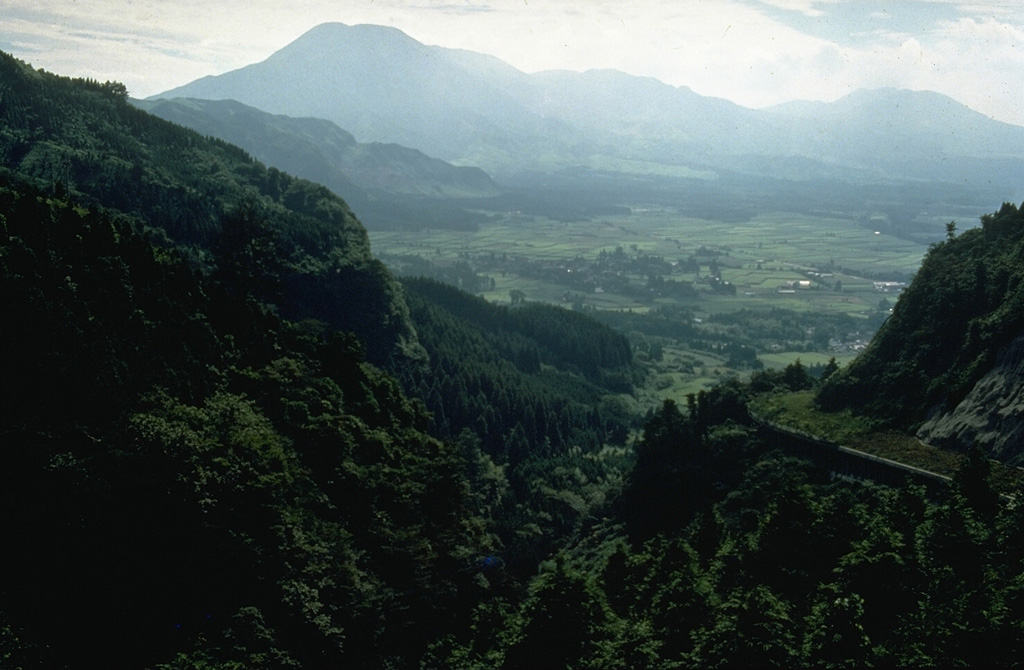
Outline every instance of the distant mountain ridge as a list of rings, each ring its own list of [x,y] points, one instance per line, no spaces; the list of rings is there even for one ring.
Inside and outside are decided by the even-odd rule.
[[[388,228],[426,225],[444,227],[472,227],[477,217],[463,208],[461,201],[495,197],[501,193],[500,187],[481,169],[465,166],[455,166],[412,149],[395,144],[360,143],[348,132],[328,120],[271,114],[232,100],[179,99],[133,100],[135,105],[161,118],[241,147],[258,160],[283,171],[324,185],[343,198],[358,214],[368,228]]]
[[[261,63],[251,65],[225,75],[207,77],[156,97],[186,97],[236,100],[272,113],[330,119],[365,142],[394,142],[446,160],[473,154],[474,143],[502,134],[519,123],[538,120],[504,91],[513,80],[527,76],[491,57],[425,46],[395,29],[376,26],[348,26],[333,23],[317,26]]]
[[[397,282],[372,255],[366,230],[345,202],[323,186],[266,167],[232,144],[171,124],[129,104],[124,88],[82,80],[70,80],[38,71],[0,51],[0,79],[5,87],[0,114],[0,162],[6,169],[48,185],[54,194],[68,193],[139,220],[205,270],[227,248],[243,239],[257,245],[259,230],[263,230],[266,257],[252,262],[265,268],[264,288],[252,289],[288,319],[316,318],[366,339],[368,355],[377,362],[421,353]],[[226,239],[224,229],[252,227],[238,238]]]
[[[394,144],[358,143],[352,134],[323,119],[272,115],[234,101],[218,101],[195,99],[136,101],[137,105],[155,115],[246,148],[257,159],[303,178],[314,178],[302,172],[317,174],[317,180],[333,189],[375,191],[395,194],[461,198],[492,197],[501,191],[486,173],[478,168],[454,166],[416,150]]]
[[[216,76],[209,76],[157,96],[236,100],[272,113],[330,119],[365,142],[396,142],[456,164],[477,166],[500,179],[526,171],[550,172],[571,167],[604,166],[628,160],[632,171],[643,171],[642,163],[658,166],[685,166],[696,171],[763,172],[766,161],[779,161],[779,176],[796,179],[819,176],[824,171],[850,181],[932,180],[1014,187],[1024,181],[1024,128],[991,120],[938,93],[891,90],[858,91],[834,103],[797,103],[756,111],[724,100],[700,96],[689,89],[613,71],[523,73],[496,58],[471,52],[424,45],[394,28],[333,23],[317,26],[262,62]]]

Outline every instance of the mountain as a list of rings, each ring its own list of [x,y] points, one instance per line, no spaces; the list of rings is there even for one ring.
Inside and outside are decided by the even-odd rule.
[[[864,353],[840,373],[832,376],[817,398],[825,408],[849,407],[891,426],[913,430],[929,443],[961,451],[977,444],[991,455],[1015,464],[1024,463],[1024,444],[1018,439],[1024,430],[1024,380],[1021,361],[1024,329],[1024,209],[1008,203],[998,211],[981,217],[981,226],[956,235],[952,228],[947,240],[931,247],[914,279]]]
[[[428,225],[435,227],[465,228],[474,226],[479,217],[467,211],[458,201],[497,196],[501,190],[481,169],[469,167],[457,167],[400,145],[376,143],[357,143],[352,135],[326,120],[272,115],[234,101],[214,101],[194,99],[161,100],[150,101],[132,100],[134,104],[161,118],[240,146],[261,162],[294,175],[325,185],[359,212],[361,221],[369,228],[397,228]]]
[[[272,115],[233,101],[215,101],[192,99],[161,100],[132,102],[156,116],[243,147],[259,160],[295,175],[322,183],[336,191],[348,191],[357,196],[362,192],[447,198],[491,197],[501,192],[496,184],[480,169],[468,167],[457,167],[400,145],[375,143],[361,144],[349,133],[326,120]],[[351,199],[347,193],[339,192],[342,197]]]
[[[558,128],[516,102],[513,92],[524,75],[494,58],[423,45],[395,29],[376,26],[346,26],[342,24],[323,24],[313,29],[266,60],[224,75],[204,78],[155,97],[183,97],[235,100],[272,113],[329,119],[354,134],[360,141],[397,143],[452,162],[475,165],[489,171],[493,161],[466,159],[486,156],[496,150],[500,153],[542,149],[545,139],[572,133],[570,128]]]
[[[265,166],[235,146],[152,116],[129,103],[124,85],[58,77],[0,53],[0,321],[0,536],[0,666],[23,668],[152,668],[459,667],[445,659],[475,629],[479,607],[505,606],[520,599],[538,566],[600,508],[622,474],[624,457],[598,456],[607,438],[622,446],[635,421],[621,398],[636,374],[628,338],[578,312],[543,305],[500,306],[425,280],[410,283],[410,298],[370,252],[366,232],[343,201],[324,187]]]
[[[266,167],[237,147],[199,134],[157,118],[129,104],[122,86],[86,81],[69,81],[37,71],[3,53],[0,66],[5,86],[4,105],[0,113],[0,157],[6,168],[48,184],[54,192],[69,194],[137,218],[194,259],[196,266],[208,270],[223,253],[266,254],[246,262],[265,263],[266,285],[258,293],[288,318],[317,318],[343,330],[353,331],[368,342],[370,356],[377,362],[417,353],[416,337],[396,282],[371,254],[367,233],[346,204],[324,187]],[[266,246],[262,250],[246,249],[244,239],[229,239],[230,234],[251,228],[247,235]],[[347,280],[360,287],[360,292],[337,290]]]
[[[998,174],[999,182],[1013,185],[1024,182],[1024,164],[1021,159],[1024,142],[1024,128],[995,121],[962,105],[949,97],[933,92],[890,89],[856,91],[832,103],[790,103],[765,110],[779,120],[789,120],[792,128],[799,131],[788,135],[788,142],[797,153],[826,162],[841,162],[864,169],[902,175],[907,178],[959,182],[975,179],[970,176]]]
[[[613,71],[523,73],[490,56],[422,44],[395,29],[364,25],[321,24],[262,62],[220,75],[206,77],[158,96],[233,99],[273,113],[330,119],[363,141],[397,142],[457,164],[479,166],[503,181],[525,172],[550,173],[572,168],[632,174],[663,174],[668,170],[678,177],[708,179],[728,172],[803,180],[825,176],[843,181],[929,180],[1005,189],[1018,187],[1024,173],[1024,129],[993,121],[940,94],[896,90],[860,91],[832,104],[797,103],[764,110],[747,109],[724,100],[702,97],[689,89]]]

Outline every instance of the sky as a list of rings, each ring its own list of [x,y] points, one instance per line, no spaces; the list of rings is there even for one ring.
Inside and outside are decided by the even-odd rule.
[[[937,91],[997,120],[1024,126],[1024,0],[1001,1],[913,0],[78,0],[0,0],[0,50],[56,74],[124,82],[133,97],[147,97],[205,76],[226,72],[264,59],[319,23],[376,24],[398,28],[422,43],[489,53],[526,72],[554,69],[616,69],[757,108],[794,100],[832,101],[860,88],[890,87]]]

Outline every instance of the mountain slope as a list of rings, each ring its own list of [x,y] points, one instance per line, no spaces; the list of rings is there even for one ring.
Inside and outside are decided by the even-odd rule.
[[[395,280],[370,256],[365,231],[343,202],[326,189],[263,166],[232,146],[165,122],[129,105],[123,86],[57,77],[0,54],[0,301],[6,312],[0,323],[0,407],[0,506],[0,534],[9,539],[0,555],[0,656],[5,667],[287,667],[415,665],[441,628],[455,629],[462,598],[479,596],[477,557],[492,551],[470,509],[463,460],[455,447],[426,435],[426,413],[365,357],[405,361],[397,350],[416,341]]]
[[[0,162],[9,169],[37,180],[56,194],[67,194],[132,216],[189,254],[197,268],[209,270],[221,253],[245,253],[253,263],[269,262],[258,298],[275,304],[283,315],[294,318],[314,317],[357,334],[367,342],[372,359],[379,361],[416,350],[415,336],[397,285],[381,264],[371,256],[366,231],[345,203],[325,188],[262,165],[235,146],[203,136],[157,118],[129,104],[122,86],[56,77],[36,70],[5,54],[0,54],[0,78],[4,83],[4,103],[0,110]],[[246,239],[226,237],[225,224],[262,236],[264,258],[255,257]],[[344,290],[345,281],[359,290]]]
[[[969,230],[932,247],[915,277],[866,351],[839,374],[832,376],[817,398],[825,408],[851,407],[891,425],[921,430],[922,437],[957,450],[965,450],[976,442],[998,457],[1016,463],[1024,459],[1024,447],[1016,438],[1024,424],[1024,409],[1019,400],[1024,392],[1024,380],[1019,373],[1020,339],[1024,332],[1024,210],[1006,203],[999,211],[982,217],[982,227]]]
[[[161,100],[132,102],[155,115],[205,134],[214,136],[242,147],[259,160],[295,175],[324,184],[353,204],[356,199],[367,197],[364,190],[386,194],[452,198],[490,197],[499,194],[499,188],[484,172],[476,168],[458,167],[430,157],[419,151],[392,144],[361,144],[349,133],[326,120],[272,115],[234,101],[214,101],[194,99]]]
[[[264,61],[223,75],[206,77],[158,96],[216,99],[233,99],[272,113],[329,119],[354,134],[360,141],[389,142],[420,149],[429,155],[456,162],[497,149],[517,153],[542,147],[544,138],[556,135],[552,124],[525,109],[510,92],[524,75],[490,57],[425,46],[394,29],[377,26],[348,26],[336,23],[317,26]],[[489,171],[487,160],[470,163]],[[558,128],[558,135],[572,132],[567,128]]]
[[[972,173],[984,174],[997,173],[1001,183],[1018,184],[1024,181],[1024,163],[1021,159],[1024,142],[1024,128],[995,121],[966,107],[946,96],[933,92],[890,89],[856,91],[832,103],[792,103],[766,110],[777,119],[791,119],[794,132],[787,139],[795,152],[824,161],[842,161],[852,165],[918,179],[969,180]]]
[[[934,412],[922,425],[916,435],[927,443],[952,449],[961,449],[968,445],[979,444],[985,447],[994,458],[1020,462],[1020,446],[1024,442],[1024,334],[999,349],[992,367],[951,410]]]
[[[393,28],[325,24],[314,28],[261,63],[193,82],[159,96],[234,99],[273,113],[328,118],[364,141],[396,142],[460,164],[477,165],[502,180],[525,170],[551,171],[579,166],[597,167],[624,160],[708,170],[762,174],[767,163],[775,175],[800,180],[827,174],[849,181],[925,179],[1014,188],[1024,172],[1024,129],[995,122],[939,94],[896,91],[859,92],[830,105],[797,105],[755,111],[653,80],[609,71],[523,73],[489,56],[423,45]],[[627,170],[643,170],[634,163]]]
[[[5,170],[0,175],[0,299],[7,313],[0,328],[3,421],[0,425],[0,532],[9,539],[0,555],[0,657],[5,667],[198,667],[305,667],[334,666],[381,667],[421,656],[441,621],[460,609],[455,602],[476,592],[474,557],[488,550],[474,530],[461,461],[455,448],[423,433],[428,416],[402,395],[396,382],[362,360],[361,345],[353,338],[311,323],[289,324],[247,296],[238,296],[220,274],[197,274],[177,252],[156,246],[131,218],[50,193]]]
[[[359,213],[361,222],[371,229],[429,227],[462,229],[475,227],[481,217],[465,209],[462,201],[496,196],[501,189],[479,168],[458,167],[427,156],[419,151],[392,144],[357,144],[352,135],[326,120],[272,115],[234,101],[213,101],[194,99],[132,101],[154,115],[239,146],[267,165],[326,186]]]

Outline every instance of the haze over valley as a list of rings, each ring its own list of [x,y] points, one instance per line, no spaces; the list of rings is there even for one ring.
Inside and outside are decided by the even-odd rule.
[[[943,232],[935,217],[959,218],[984,202],[1010,197],[1024,179],[1024,128],[994,121],[944,96],[926,92],[885,89],[857,91],[832,103],[793,103],[756,111],[654,80],[613,71],[523,73],[488,55],[423,45],[395,29],[376,26],[320,25],[263,61],[222,75],[206,77],[158,96],[237,101],[274,114],[328,119],[363,142],[395,142],[452,163],[483,169],[507,189],[526,188],[532,194],[554,189],[567,192],[562,198],[623,207],[656,202],[719,218],[735,216],[735,211],[841,211],[857,215],[891,214],[890,227],[907,236],[929,230],[936,240]]]

